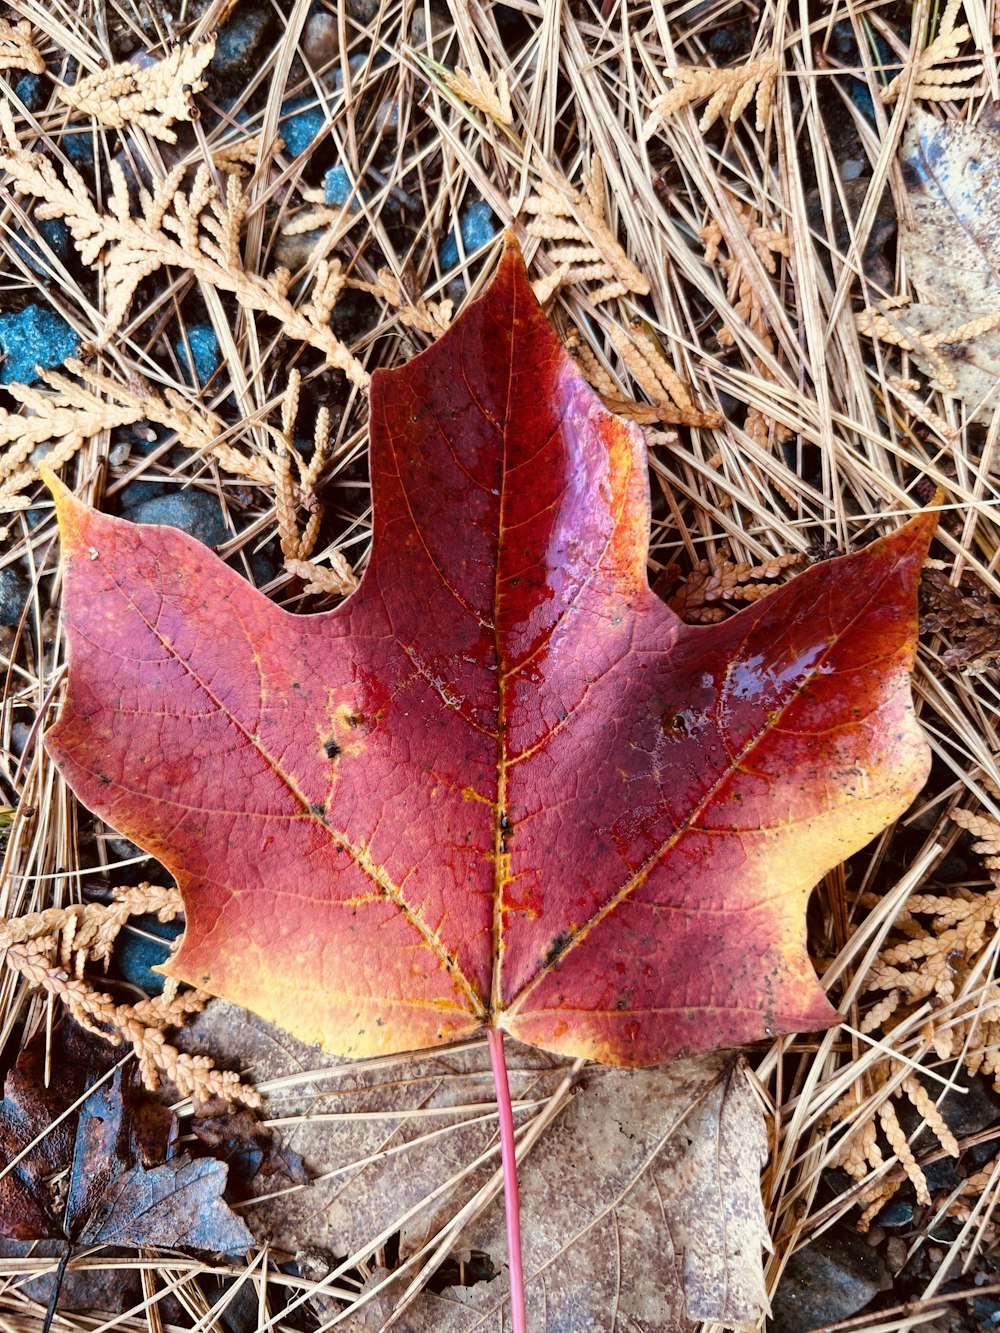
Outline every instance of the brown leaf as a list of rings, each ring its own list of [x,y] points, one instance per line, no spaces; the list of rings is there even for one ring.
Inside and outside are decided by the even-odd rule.
[[[646,1072],[589,1067],[520,1167],[522,1208],[532,1221],[524,1237],[529,1327],[593,1328],[594,1312],[618,1310],[601,1329],[661,1331],[688,1328],[688,1319],[751,1320],[765,1307],[760,1252],[767,1244],[758,1177],[767,1147],[761,1117],[741,1068],[726,1056],[711,1056]],[[268,1111],[317,1177],[309,1190],[292,1190],[247,1211],[250,1229],[284,1251],[322,1250],[351,1262],[375,1249],[379,1237],[398,1233],[401,1261],[416,1254],[442,1231],[498,1167],[497,1154],[462,1175],[496,1140],[488,1056],[482,1043],[429,1054],[349,1063],[323,1056],[234,1007],[218,1003],[196,1019],[189,1036],[198,1049],[226,1049],[259,1082],[299,1075],[294,1088],[271,1096]],[[506,1302],[506,1277],[417,1299],[402,1317],[400,1328],[448,1333],[482,1326]],[[519,1124],[543,1113],[572,1066],[509,1042],[510,1081]],[[461,1249],[484,1253],[500,1273],[506,1257],[503,1206],[498,1193],[461,1237]],[[371,1300],[372,1311],[346,1327],[378,1328],[399,1301],[414,1269]]]
[[[251,1234],[223,1200],[228,1168],[211,1157],[195,1161],[187,1155],[175,1156],[176,1118],[133,1086],[132,1073],[117,1068],[112,1080],[96,1087],[78,1110],[69,1110],[91,1082],[106,1072],[114,1057],[104,1043],[66,1019],[53,1036],[52,1068],[57,1074],[46,1087],[44,1033],[22,1052],[0,1104],[0,1142],[5,1160],[17,1165],[0,1179],[0,1234],[14,1240],[67,1239],[75,1244],[181,1247],[224,1253],[245,1249],[253,1243]],[[67,1169],[71,1168],[64,1208],[48,1183]],[[20,1155],[41,1134],[38,1145]]]
[[[193,1131],[201,1143],[211,1150],[214,1157],[225,1162],[229,1169],[228,1198],[241,1201],[265,1190],[269,1192],[286,1186],[307,1184],[310,1178],[305,1169],[301,1156],[283,1145],[281,1138],[273,1129],[261,1123],[256,1112],[244,1107],[236,1111],[206,1116],[203,1110],[192,1124]]]
[[[45,1033],[40,1033],[22,1050],[4,1085],[4,1097],[0,1105],[0,1160],[10,1167],[0,1178],[0,1236],[15,1240],[63,1239],[64,1233],[59,1203],[48,1183],[73,1157],[77,1116],[63,1114],[91,1083],[110,1068],[116,1058],[109,1047],[68,1019],[56,1027],[51,1036],[49,1068],[59,1073],[47,1081]],[[38,1142],[28,1153],[24,1150],[38,1138]]]
[[[112,1180],[75,1237],[79,1244],[181,1248],[227,1253],[239,1251],[253,1246],[253,1238],[243,1222],[233,1214],[223,1199],[227,1174],[227,1166],[211,1158],[194,1160],[184,1153],[151,1170],[138,1163]]]
[[[891,313],[891,329],[884,330],[890,341],[906,340],[915,358],[940,390],[963,399],[974,419],[988,425],[997,406],[997,384],[1000,379],[1000,226],[1000,130],[994,117],[973,125],[955,120],[943,122],[929,112],[914,107],[900,148],[914,225],[901,229],[900,239],[919,302]]]

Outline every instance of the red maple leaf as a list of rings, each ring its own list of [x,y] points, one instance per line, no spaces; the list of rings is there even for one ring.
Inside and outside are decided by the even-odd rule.
[[[551,1050],[636,1066],[834,1020],[805,951],[805,901],[816,880],[903,811],[926,778],[929,751],[913,717],[909,676],[915,644],[915,586],[935,519],[926,513],[856,554],[813,568],[733,618],[711,627],[685,626],[647,586],[649,510],[644,441],[639,429],[607,413],[580,375],[533,299],[518,255],[508,252],[491,287],[429,352],[371,382],[374,549],[360,589],[332,613],[295,617],[272,604],[197,542],[168,528],[136,527],[89,510],[59,488],[71,670],[62,716],[46,743],[80,799],[170,868],[184,893],[188,929],[169,971],[345,1055],[427,1047],[494,1027]]]

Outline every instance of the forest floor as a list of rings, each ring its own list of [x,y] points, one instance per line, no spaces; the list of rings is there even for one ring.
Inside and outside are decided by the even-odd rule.
[[[596,389],[646,430],[653,501],[650,581],[687,621],[721,620],[817,559],[860,547],[930,502],[942,516],[923,583],[914,697],[935,757],[929,783],[907,814],[820,884],[809,908],[810,954],[843,1023],[822,1035],[785,1036],[747,1053],[771,1143],[762,1189],[773,1250],[765,1259],[774,1330],[991,1329],[1000,1323],[996,1204],[1000,1196],[1000,780],[995,667],[1000,656],[997,385],[1000,371],[1000,145],[997,0],[788,4],[786,0],[449,4],[446,0],[23,0],[6,6],[0,43],[4,136],[0,244],[0,662],[6,685],[0,732],[1,911],[10,920],[55,907],[47,934],[67,951],[31,989],[23,952],[0,973],[2,1067],[57,1020],[72,951],[99,981],[102,941],[66,939],[74,903],[98,903],[167,872],[75,803],[40,742],[57,706],[65,660],[55,522],[37,467],[43,456],[81,497],[110,513],[190,531],[290,611],[334,607],[365,569],[371,542],[366,377],[426,349],[493,274],[507,227],[518,235],[539,298]],[[463,1242],[462,1213],[421,1215],[493,1135],[483,1044],[434,1063],[393,1059],[346,1071],[222,1006],[211,1006],[176,1043],[242,1071],[265,1096],[263,1130],[232,1123],[216,1135],[245,1172],[246,1198],[284,1191],[300,1199],[248,1263],[155,1257],[149,1248],[75,1254],[53,1327],[123,1329],[382,1326],[358,1295],[396,1267],[437,1291],[487,1279],[504,1259]],[[176,922],[155,894],[122,915],[104,941],[116,1007],[153,994]],[[298,1129],[320,1111],[339,1146],[325,1168],[346,1178],[363,1161],[414,1163],[405,1203],[393,1198],[398,1176],[380,1176],[369,1215],[335,1190],[316,1231],[301,1172],[317,1168]],[[0,1256],[0,1326],[40,1329],[60,1252],[14,1238]],[[165,180],[228,201],[219,251],[168,226],[141,192]],[[515,1098],[523,1116],[555,1117],[565,1096],[559,1065],[518,1051]],[[45,154],[76,203],[30,177],[30,153]],[[187,1095],[175,1103],[185,1141],[206,1140]],[[397,1328],[445,1327],[415,1302]],[[146,232],[114,232],[129,207]]]

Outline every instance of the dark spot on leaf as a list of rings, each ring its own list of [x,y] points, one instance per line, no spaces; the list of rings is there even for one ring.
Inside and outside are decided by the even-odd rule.
[[[551,942],[542,964],[542,968],[548,968],[554,965],[563,951],[564,951],[571,941],[571,936],[569,932],[563,931]]]

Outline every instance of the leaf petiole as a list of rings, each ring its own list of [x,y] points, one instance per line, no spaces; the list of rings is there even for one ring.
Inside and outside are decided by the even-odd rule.
[[[501,1158],[504,1186],[512,1333],[526,1333],[526,1326],[517,1169],[513,1117],[504,1051],[502,1030],[491,1028],[487,1034],[498,1109],[501,1146]]]

